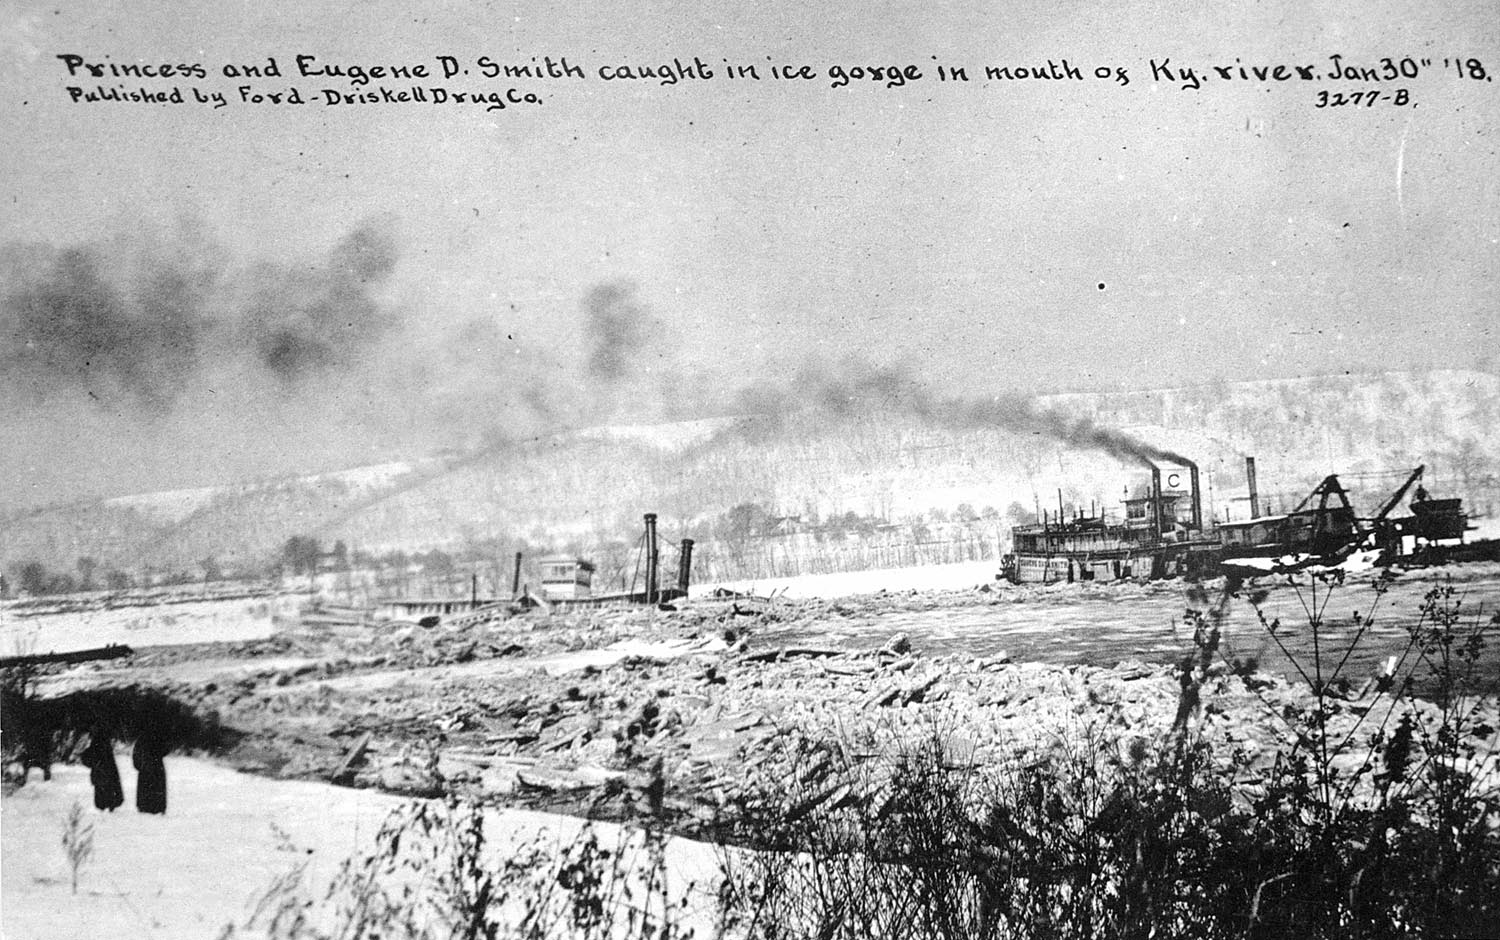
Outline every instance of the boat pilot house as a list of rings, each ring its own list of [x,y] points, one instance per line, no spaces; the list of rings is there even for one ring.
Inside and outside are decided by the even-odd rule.
[[[590,598],[592,590],[592,579],[596,569],[592,563],[572,556],[556,555],[540,558],[543,593],[548,600],[576,600]]]

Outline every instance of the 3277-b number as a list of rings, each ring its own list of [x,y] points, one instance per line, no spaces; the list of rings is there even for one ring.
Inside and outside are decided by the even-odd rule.
[[[1395,106],[1407,106],[1410,102],[1410,94],[1405,88],[1392,91],[1367,90],[1348,93],[1319,91],[1315,108],[1324,108],[1349,106],[1356,107],[1374,107],[1377,103],[1382,102]]]

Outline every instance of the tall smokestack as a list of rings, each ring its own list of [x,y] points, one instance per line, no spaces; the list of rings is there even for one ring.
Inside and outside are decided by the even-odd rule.
[[[1151,492],[1153,525],[1156,536],[1160,539],[1165,529],[1165,525],[1162,496],[1161,477],[1160,469],[1153,464],[1151,470]]]
[[[1255,458],[1248,455],[1245,459],[1245,467],[1250,505],[1250,519],[1259,518],[1260,512],[1259,508]]]
[[[1192,526],[1194,530],[1202,530],[1202,508],[1200,492],[1200,476],[1199,469],[1196,464],[1190,461],[1184,461],[1188,464],[1192,492],[1191,497],[1191,514]]]
[[[657,568],[658,558],[656,535],[656,526],[657,514],[648,512],[644,517],[646,532],[646,542],[645,546],[646,560],[646,599],[648,603],[655,603],[658,589],[658,572]]]
[[[690,570],[694,540],[685,537],[681,542],[678,576],[678,589],[686,596],[690,583]]]

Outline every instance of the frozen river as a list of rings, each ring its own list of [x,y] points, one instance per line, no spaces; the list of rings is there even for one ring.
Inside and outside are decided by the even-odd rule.
[[[964,653],[986,658],[1004,652],[1017,660],[1108,665],[1127,659],[1174,663],[1192,651],[1192,628],[1184,622],[1191,587],[1184,582],[1061,585],[1018,587],[995,583],[992,564],[969,564],[812,577],[737,587],[788,598],[795,625],[759,629],[756,643],[874,648],[904,633],[918,650],[929,654]],[[1462,602],[1464,627],[1500,613],[1500,564],[1478,564],[1400,573],[1384,595],[1376,597],[1372,575],[1353,576],[1343,585],[1291,586],[1266,579],[1258,586],[1268,592],[1261,606],[1268,619],[1282,622],[1278,634],[1286,653],[1268,636],[1247,599],[1248,587],[1225,606],[1222,648],[1227,657],[1256,660],[1264,671],[1296,675],[1288,654],[1299,662],[1311,664],[1314,636],[1308,625],[1307,605],[1318,604],[1326,625],[1315,638],[1325,663],[1336,664],[1358,636],[1358,644],[1343,672],[1358,683],[1389,656],[1406,653],[1409,628],[1420,620],[1424,596],[1437,586],[1451,585]],[[0,609],[0,654],[37,653],[123,643],[136,647],[188,643],[245,641],[272,636],[280,623],[293,622],[305,597],[286,595],[272,598],[224,600],[25,617]],[[829,604],[830,611],[809,621],[803,604]],[[1497,676],[1500,645],[1493,643],[1488,675]],[[1361,635],[1352,615],[1368,616],[1373,611],[1374,621]],[[992,593],[975,593],[978,584],[991,585]]]
[[[227,643],[267,638],[276,631],[278,621],[295,618],[306,597],[291,595],[253,598],[184,600],[178,602],[114,607],[101,606],[69,612],[20,615],[14,607],[0,606],[0,655],[25,655],[88,649],[119,643],[134,648],[192,643]]]
[[[930,654],[965,653],[985,658],[1003,652],[1017,660],[1110,665],[1129,658],[1161,663],[1178,661],[1192,651],[1193,630],[1183,616],[1190,606],[1189,585],[1180,581],[1151,584],[1060,585],[1037,590],[1000,586],[990,601],[917,611],[880,612],[879,605],[860,604],[855,615],[820,618],[814,627],[805,623],[761,634],[766,641],[813,645],[833,643],[858,648],[877,648],[899,634],[907,634],[916,649]],[[1500,610],[1500,565],[1472,565],[1401,573],[1382,596],[1377,594],[1372,576],[1360,576],[1338,586],[1274,584],[1266,578],[1257,587],[1268,592],[1260,606],[1268,621],[1281,621],[1276,634],[1286,652],[1270,637],[1246,597],[1256,588],[1246,588],[1224,608],[1222,650],[1227,657],[1256,659],[1264,671],[1296,675],[1288,654],[1311,673],[1315,641],[1326,671],[1355,646],[1342,672],[1358,684],[1390,656],[1402,656],[1408,649],[1409,629],[1421,620],[1425,596],[1435,588],[1450,584],[1462,606],[1461,627],[1469,630],[1478,619],[1487,622]],[[1312,605],[1321,611],[1325,627],[1314,633],[1308,626]],[[1492,644],[1487,675],[1494,679],[1500,646]],[[1367,623],[1362,629],[1355,621],[1355,612]]]

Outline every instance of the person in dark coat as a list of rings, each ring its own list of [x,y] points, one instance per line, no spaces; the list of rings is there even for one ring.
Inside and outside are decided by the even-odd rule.
[[[29,770],[35,766],[43,772],[43,781],[50,781],[53,750],[51,733],[42,728],[24,733],[22,751],[22,783],[29,779]]]
[[[124,804],[123,787],[116,763],[111,738],[107,733],[97,732],[91,736],[90,744],[81,755],[82,762],[90,769],[90,778],[94,793],[94,802],[97,809],[111,811]]]
[[[22,783],[29,779],[29,770],[34,767],[41,769],[44,781],[50,781],[52,776],[51,769],[54,753],[54,736],[50,716],[43,713],[42,709],[31,703],[25,703],[25,708],[16,708],[15,726],[20,729],[22,772]]]
[[[153,729],[143,733],[136,743],[133,751],[132,760],[137,772],[136,805],[140,813],[165,814],[167,806],[167,782],[163,759],[169,748],[160,734]]]

